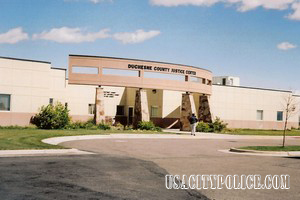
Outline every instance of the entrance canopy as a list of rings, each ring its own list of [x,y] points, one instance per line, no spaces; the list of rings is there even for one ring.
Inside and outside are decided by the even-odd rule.
[[[82,84],[93,85],[110,86],[131,87],[140,88],[159,89],[180,91],[189,92],[194,92],[211,95],[212,73],[208,70],[184,65],[168,63],[149,61],[130,59],[106,57],[78,55],[69,55],[69,84]]]

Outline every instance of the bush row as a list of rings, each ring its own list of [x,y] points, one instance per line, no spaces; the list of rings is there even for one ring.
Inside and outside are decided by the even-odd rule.
[[[141,121],[138,123],[138,127],[137,128],[141,130],[148,130],[161,132],[162,130],[160,127],[156,126],[155,125],[152,121]]]
[[[133,126],[123,126],[122,124],[118,123],[113,126],[109,124],[104,123],[96,124],[93,118],[85,122],[80,121],[72,122],[69,114],[69,110],[65,106],[58,102],[54,104],[55,105],[50,104],[46,106],[42,106],[37,114],[31,119],[31,123],[37,126],[37,128],[44,129],[75,129],[108,130],[112,129],[117,130],[133,130]],[[155,126],[153,122],[147,122],[143,121],[138,124],[138,129],[142,130],[161,131],[160,127]]]

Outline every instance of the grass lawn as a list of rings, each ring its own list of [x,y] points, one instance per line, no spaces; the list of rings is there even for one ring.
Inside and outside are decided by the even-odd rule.
[[[300,151],[300,146],[285,146],[284,148],[281,146],[249,146],[245,147],[239,147],[239,149],[251,150],[266,151]]]
[[[88,130],[84,129],[68,130],[50,130],[28,129],[0,129],[0,150],[7,150],[30,149],[61,149],[66,148],[56,145],[51,145],[41,142],[41,140],[52,137],[66,136],[87,135],[98,135],[96,134],[102,135],[114,133],[130,133],[159,134],[167,134],[164,132],[138,131],[128,131],[106,130]]]
[[[232,131],[228,131],[221,134],[241,135],[256,135],[273,136],[281,136],[283,135],[283,131],[273,130],[260,130],[242,129],[233,129]],[[300,136],[300,130],[290,130],[292,131],[287,131],[286,134],[288,136]]]

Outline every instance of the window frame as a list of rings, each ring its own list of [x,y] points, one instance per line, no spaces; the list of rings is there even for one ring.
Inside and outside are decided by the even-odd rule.
[[[256,110],[256,120],[259,121],[263,121],[264,119],[264,110]],[[261,113],[261,117],[259,120],[258,115],[260,111],[261,112],[260,115]]]
[[[278,122],[282,122],[283,120],[283,111],[277,111],[277,120]],[[278,114],[281,113],[281,120],[278,119]]]
[[[9,97],[9,101],[8,110],[0,110],[0,112],[11,112],[12,103],[11,105],[12,96],[13,95],[9,94],[0,93],[0,96],[8,96]]]
[[[54,98],[49,98],[49,104],[52,105],[54,104]]]
[[[91,115],[95,115],[96,111],[96,105],[91,103],[89,103],[88,106],[88,114]],[[90,106],[92,108],[92,112],[90,114]]]
[[[156,118],[154,117],[159,117],[159,106],[151,106],[151,112],[150,116]],[[157,110],[157,115],[154,116],[152,110],[154,108],[158,109]]]
[[[116,116],[125,116],[125,106],[123,105],[117,105],[116,110]],[[118,114],[118,107],[122,107],[123,109],[123,110],[122,114]]]

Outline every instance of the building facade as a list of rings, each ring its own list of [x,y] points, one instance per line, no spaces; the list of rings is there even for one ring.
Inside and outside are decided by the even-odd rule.
[[[198,116],[202,115],[204,109],[209,109],[211,118],[219,117],[226,122],[230,128],[277,129],[282,129],[285,115],[284,105],[286,96],[292,95],[291,91],[274,90],[259,88],[243,87],[239,86],[239,79],[235,77],[212,77],[212,73],[208,70],[184,65],[140,60],[91,56],[69,55],[69,61],[68,80],[67,71],[63,69],[53,68],[49,62],[0,57],[0,125],[28,125],[32,116],[37,113],[41,106],[58,101],[68,106],[73,120],[84,121],[94,117],[98,113],[99,119],[107,121],[118,122],[125,124],[133,124],[136,116],[140,115],[141,119],[147,119],[164,128],[182,128],[186,117],[193,112]],[[289,120],[289,127],[299,128],[299,113],[295,113]],[[209,108],[203,108],[203,99],[208,101]],[[294,96],[296,102],[300,102],[300,96]],[[300,108],[297,103],[297,110]]]

